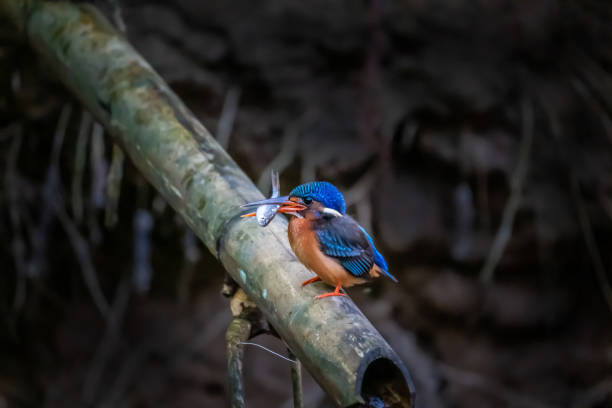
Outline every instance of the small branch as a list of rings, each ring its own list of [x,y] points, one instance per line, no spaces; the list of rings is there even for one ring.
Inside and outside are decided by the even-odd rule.
[[[104,129],[100,123],[96,122],[93,124],[91,139],[92,137],[90,157],[91,183],[91,199],[93,208],[103,208],[105,201],[105,191],[104,187],[108,165],[106,160],[104,157],[105,150],[104,135]]]
[[[241,343],[249,339],[251,332],[251,324],[247,319],[240,317],[235,317],[230,324],[227,330],[226,335],[227,369],[230,404],[231,408],[245,408],[245,404],[243,382],[243,365],[244,347]]]
[[[87,287],[94,303],[104,319],[108,320],[110,312],[110,307],[104,295],[100,286],[87,241],[80,233],[74,223],[59,203],[56,206],[56,214],[70,241],[77,257],[77,260],[80,265],[86,287]]]
[[[531,101],[524,99],[521,105],[522,117],[522,137],[517,166],[512,177],[510,195],[503,212],[501,224],[498,230],[485,263],[480,273],[480,280],[483,282],[490,282],[493,278],[495,270],[503,254],[512,234],[514,219],[520,205],[524,183],[528,170],[530,156],[534,130],[533,105]]]
[[[609,279],[593,232],[590,218],[585,204],[580,191],[579,182],[571,166],[566,144],[561,135],[561,128],[557,116],[545,102],[543,105],[547,113],[549,120],[551,132],[559,147],[559,151],[566,168],[571,197],[576,210],[578,222],[595,272],[596,278],[609,309],[612,313],[612,286]]]
[[[96,244],[100,242],[102,237],[96,216],[96,210],[105,207],[105,183],[108,166],[108,164],[104,156],[105,147],[104,138],[104,129],[100,123],[95,122],[92,129],[91,142],[90,162],[91,178],[91,188],[90,197],[91,203],[89,217],[88,221],[90,233],[90,239],[92,243]]]
[[[302,408],[303,404],[302,374],[301,371],[301,363],[289,348],[287,348],[288,353],[290,359],[294,360],[294,362],[291,366],[291,373],[293,396],[294,408]]]
[[[139,209],[136,213],[134,219],[134,256],[132,282],[134,289],[137,293],[144,293],[149,290],[153,272],[151,261],[151,231],[154,223],[153,218],[147,210]]]
[[[129,281],[125,280],[118,285],[112,308],[109,315],[108,322],[104,336],[98,345],[93,359],[85,379],[85,383],[82,391],[81,400],[87,405],[91,405],[95,401],[98,391],[100,382],[108,364],[113,350],[118,342],[120,335],[120,330],[129,301],[131,291]]]
[[[280,174],[293,162],[296,152],[299,133],[292,125],[286,128],[283,138],[281,149],[277,155],[263,170],[257,183],[259,190],[265,192],[270,191],[271,185],[271,181],[269,174],[274,170]]]
[[[241,408],[245,407],[243,383],[243,364],[244,346],[249,339],[263,333],[270,333],[270,327],[260,311],[257,307],[248,297],[242,288],[237,287],[231,296],[230,307],[233,318],[226,332],[227,369],[230,404],[231,408]],[[229,282],[225,282],[222,290],[222,294],[231,293],[233,285]]]
[[[116,142],[113,146],[111,164],[106,185],[107,198],[105,212],[105,226],[108,228],[114,227],[118,221],[117,210],[120,193],[121,183],[123,175],[124,162],[125,154]],[[120,0],[109,0],[112,10],[112,20],[117,29],[123,34],[127,35],[126,25],[123,19],[120,3]]]
[[[365,230],[371,232],[373,231],[372,216],[372,205],[369,198],[363,200],[356,204],[356,212],[355,216],[357,220]]]
[[[89,139],[89,130],[93,120],[91,115],[85,108],[82,113],[76,145],[75,157],[72,182],[72,209],[75,220],[79,225],[82,221],[83,217],[82,185],[86,159],[87,144]]]
[[[125,154],[117,144],[113,144],[113,148],[112,159],[106,185],[106,195],[107,197],[105,211],[105,226],[108,228],[115,226],[118,220],[117,210],[119,201],[124,164]]]
[[[316,180],[317,164],[316,166],[315,160],[310,158],[306,155],[302,155],[302,165],[300,171],[300,183],[304,183]]]
[[[43,263],[43,259],[45,256],[47,237],[53,221],[54,208],[58,199],[58,188],[60,180],[59,169],[59,159],[64,139],[72,110],[71,104],[64,105],[60,114],[55,132],[51,154],[48,168],[43,189],[42,206],[41,214],[37,228],[33,231],[32,238],[32,258],[28,264],[28,273],[30,277],[39,276]]]
[[[612,143],[612,119],[601,104],[584,83],[578,76],[573,76],[570,81],[575,90],[591,108],[595,112],[597,113],[607,136]]]
[[[116,27],[121,33],[126,34],[126,25],[123,19],[119,0],[109,0],[112,8],[112,18],[113,22]]]
[[[217,140],[224,150],[228,148],[230,139],[238,108],[241,91],[240,87],[233,87],[227,92],[221,114],[218,122],[217,131]]]
[[[583,235],[584,239],[595,273],[597,279],[607,304],[612,313],[612,288],[592,229],[592,225],[585,202],[581,194],[579,184],[577,178],[573,172],[569,173],[571,195],[575,205],[578,219]]]
[[[487,172],[483,170],[479,170],[477,174],[477,196],[478,204],[481,210],[479,212],[480,223],[485,230],[489,228],[491,223],[488,186],[488,176]]]
[[[20,204],[20,197],[17,172],[17,161],[23,137],[21,128],[19,125],[14,132],[12,141],[7,158],[7,167],[5,173],[5,187],[12,233],[11,250],[15,265],[16,271],[16,286],[13,304],[14,309],[19,310],[23,307],[26,297],[26,276],[25,243],[21,227]]]
[[[114,382],[108,388],[101,397],[104,400],[95,406],[101,408],[109,408],[116,407],[133,380],[138,375],[138,371],[146,361],[146,360],[156,349],[157,344],[155,340],[150,339],[131,349],[130,354],[123,360],[121,365],[114,374]]]
[[[606,110],[612,109],[612,99],[610,95],[612,88],[609,86],[612,82],[605,68],[586,52],[576,50],[573,60],[575,62],[574,70],[576,73],[571,82],[577,92],[594,111],[598,113],[606,132],[608,139],[612,142],[612,123],[609,115]]]
[[[370,197],[370,193],[375,184],[377,176],[376,168],[372,168],[367,172],[345,192],[344,196],[346,201],[347,207],[355,204],[356,218],[361,225],[368,231],[372,231],[372,206]]]
[[[47,233],[54,215],[58,218],[72,245],[80,265],[84,281],[96,306],[104,318],[108,319],[110,308],[100,287],[97,276],[89,250],[87,241],[83,238],[72,220],[65,211],[61,195],[59,193],[61,186],[59,167],[60,155],[72,109],[70,105],[65,105],[60,116],[55,134],[51,157],[43,192],[43,210],[38,228],[33,234],[33,248],[34,254],[29,266],[29,272],[31,276],[36,276],[39,272],[45,247]]]
[[[195,266],[200,258],[201,256],[197,243],[197,238],[191,229],[187,228],[186,227],[183,238],[183,244],[184,264],[180,274],[177,289],[177,295],[179,304],[185,304],[189,298],[189,292],[195,270]]]
[[[117,222],[118,218],[117,214],[117,210],[120,192],[121,182],[123,175],[124,160],[125,156],[121,148],[115,143],[113,148],[111,164],[107,180],[106,188],[107,198],[105,212],[105,226],[109,228],[113,227]],[[123,19],[119,0],[109,0],[112,10],[112,19],[114,24],[119,31],[125,35],[127,34],[126,29],[126,25]]]
[[[348,189],[345,191],[344,195],[346,202],[347,206],[355,204],[363,200],[369,199],[369,195],[373,188],[376,180],[377,173],[375,168],[373,168],[367,172],[356,182]]]

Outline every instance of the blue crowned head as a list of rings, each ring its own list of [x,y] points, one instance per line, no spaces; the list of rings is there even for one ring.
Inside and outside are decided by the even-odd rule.
[[[324,206],[340,212],[341,214],[345,214],[346,210],[346,204],[343,196],[337,188],[332,184],[328,182],[315,181],[300,185],[295,188],[290,192],[289,197],[297,197],[302,199],[306,205],[313,201],[318,201]]]

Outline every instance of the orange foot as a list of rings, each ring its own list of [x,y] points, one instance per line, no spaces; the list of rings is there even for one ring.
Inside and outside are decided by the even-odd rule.
[[[341,284],[337,285],[334,291],[334,292],[325,293],[317,296],[316,295],[315,299],[320,299],[328,297],[337,296],[347,296],[343,293],[340,293],[341,285],[339,285]]]
[[[309,279],[303,282],[302,283],[301,285],[302,287],[308,284],[316,282],[321,280],[317,275],[316,277]]]

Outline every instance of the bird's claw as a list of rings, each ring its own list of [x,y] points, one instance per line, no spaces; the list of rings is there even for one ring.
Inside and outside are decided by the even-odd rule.
[[[316,277],[309,279],[301,283],[301,285],[302,287],[308,285],[308,284],[316,282],[321,280],[317,275]]]
[[[328,292],[330,293],[326,293],[316,296],[315,295],[315,299],[320,299],[328,297],[336,296],[340,296],[344,297],[347,296],[343,293],[335,292]]]

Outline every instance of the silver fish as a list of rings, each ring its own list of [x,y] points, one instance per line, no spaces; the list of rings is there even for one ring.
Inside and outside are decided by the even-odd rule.
[[[267,226],[272,220],[276,214],[281,205],[262,205],[257,208],[256,213],[256,218],[259,225],[263,227]],[[269,198],[276,198],[280,196],[280,187],[279,176],[278,172],[272,170],[271,176],[272,186],[272,194]]]

